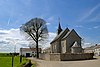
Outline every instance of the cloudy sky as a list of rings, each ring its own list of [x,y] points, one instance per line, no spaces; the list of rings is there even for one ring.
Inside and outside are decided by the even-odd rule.
[[[60,16],[60,20],[62,28],[65,29],[67,26],[70,29],[75,29],[82,38],[84,39],[85,45],[82,46],[86,47],[84,46],[90,46],[90,44],[100,43],[100,0],[0,0],[0,52],[10,52],[14,51],[15,44],[16,46],[16,51],[18,51],[20,47],[27,47],[28,42],[26,41],[25,40],[20,33],[19,27],[23,24],[30,20],[31,19],[37,17],[43,18],[47,23],[48,28],[50,36],[49,39],[50,42],[56,35],[56,31],[58,24],[58,19]]]

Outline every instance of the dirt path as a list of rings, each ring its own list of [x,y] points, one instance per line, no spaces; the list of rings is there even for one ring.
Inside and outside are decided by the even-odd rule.
[[[37,62],[37,67],[100,67],[100,59],[89,60],[77,61],[50,61],[40,60],[33,58],[28,58],[31,59],[33,61]]]

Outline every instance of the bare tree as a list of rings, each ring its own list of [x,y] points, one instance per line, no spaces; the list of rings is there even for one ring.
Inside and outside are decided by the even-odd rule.
[[[43,40],[47,39],[48,35],[48,30],[46,24],[46,23],[43,19],[37,18],[33,18],[35,19],[32,19],[25,24],[23,24],[20,28],[21,31],[24,32],[26,33],[24,33],[26,38],[29,40],[33,40],[36,44],[37,54],[37,58],[39,58],[38,46],[38,42],[41,41],[45,41]]]

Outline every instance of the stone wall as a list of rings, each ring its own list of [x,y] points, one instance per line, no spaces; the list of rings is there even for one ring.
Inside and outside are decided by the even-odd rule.
[[[83,60],[92,59],[93,57],[93,53],[86,53],[74,54],[70,53],[72,54],[62,54],[58,53],[54,53],[52,54],[40,54],[40,58],[44,60],[58,61],[63,61],[76,60]]]
[[[60,61],[60,53],[52,53],[54,54],[50,54],[50,60],[56,61]]]
[[[43,60],[50,60],[50,54],[41,53],[40,55],[39,53],[39,58]]]
[[[62,54],[60,55],[60,59],[61,61],[70,60],[82,60],[93,59],[93,54],[91,53],[83,53],[79,54]]]
[[[71,47],[71,53],[83,53],[83,49],[80,47]]]

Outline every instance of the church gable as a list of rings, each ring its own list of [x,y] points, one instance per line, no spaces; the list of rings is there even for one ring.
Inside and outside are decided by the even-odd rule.
[[[73,28],[72,32],[74,35],[81,39],[81,38]]]
[[[67,33],[62,39],[62,41],[66,41],[66,46],[68,47],[65,47],[69,49],[66,51],[70,51],[70,49],[76,41],[77,43],[81,48],[81,38],[76,32],[73,28],[72,30]]]
[[[62,31],[59,35],[58,34],[50,44],[58,40],[63,38],[70,30],[67,28],[66,29]]]
[[[81,40],[81,38],[76,32],[73,28],[72,30],[67,33],[62,39],[63,40],[69,37],[69,36],[74,37],[80,38]]]

